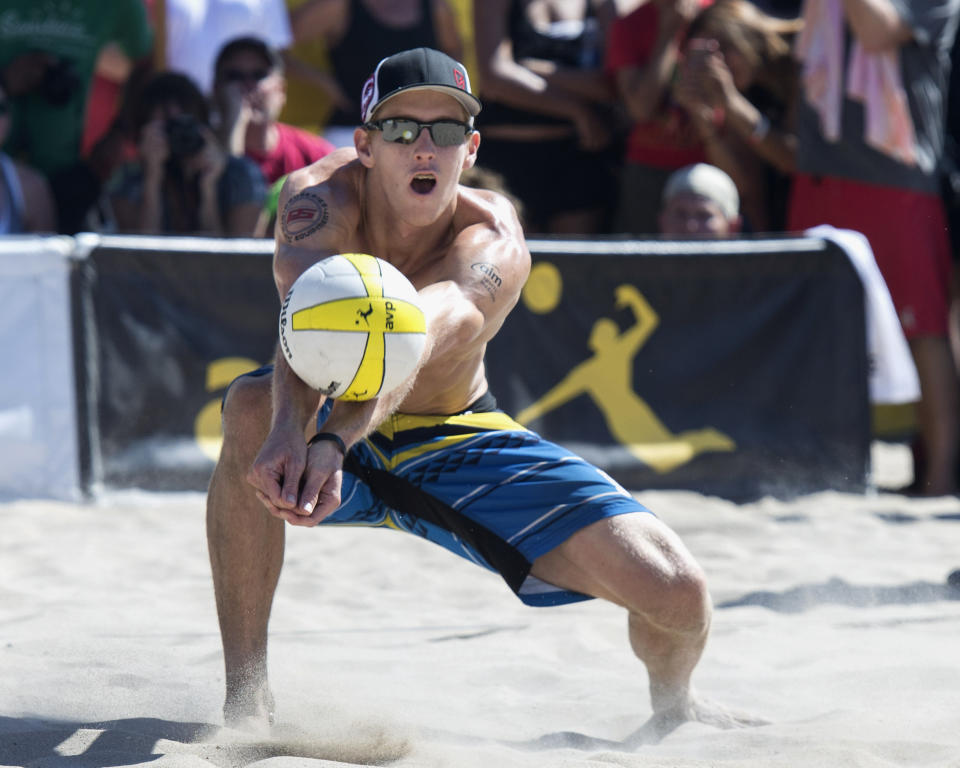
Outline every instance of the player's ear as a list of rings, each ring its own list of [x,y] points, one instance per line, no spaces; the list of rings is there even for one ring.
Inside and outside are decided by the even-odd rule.
[[[473,167],[476,162],[478,149],[480,145],[480,133],[474,130],[468,137],[467,144],[467,150],[461,170],[466,170]]]
[[[372,152],[372,137],[371,132],[361,127],[357,127],[354,133],[354,141],[359,160],[365,167],[369,168],[373,167],[374,162]]]

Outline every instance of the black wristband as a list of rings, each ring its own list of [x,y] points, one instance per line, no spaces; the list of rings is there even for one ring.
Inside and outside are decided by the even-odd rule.
[[[335,443],[343,456],[345,456],[347,451],[345,443],[341,437],[331,432],[318,432],[308,441],[307,446],[312,445],[320,441],[329,441]]]

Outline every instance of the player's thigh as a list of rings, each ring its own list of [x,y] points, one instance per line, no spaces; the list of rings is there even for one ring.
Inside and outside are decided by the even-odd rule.
[[[537,559],[532,568],[533,575],[552,584],[608,600],[634,611],[654,614],[700,603],[705,599],[705,585],[702,571],[676,534],[651,513],[637,512],[602,519],[580,530],[559,546]]]

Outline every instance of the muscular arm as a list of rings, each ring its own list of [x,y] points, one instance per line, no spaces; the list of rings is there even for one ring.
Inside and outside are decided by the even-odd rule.
[[[341,230],[336,221],[330,222],[331,214],[327,196],[322,188],[298,189],[294,178],[283,186],[278,202],[278,216],[273,270],[280,301],[284,300],[294,282],[308,268],[322,259],[340,252]],[[273,427],[296,429],[302,434],[322,402],[322,396],[296,376],[281,353],[276,359],[273,384]],[[308,236],[296,241],[297,234],[288,228],[285,217],[293,210],[310,212],[313,218],[309,219],[303,214],[295,220],[299,222],[309,222],[301,225]]]
[[[271,430],[248,476],[260,499],[272,514],[291,521],[303,512],[296,511],[307,458],[305,430],[322,402],[322,396],[295,375],[282,354],[277,354],[272,381],[272,411]],[[342,250],[343,214],[332,210],[332,200],[337,197],[322,175],[315,180],[307,170],[291,174],[281,192],[278,204],[278,219],[273,267],[275,282],[281,302],[297,277],[315,262]],[[286,216],[295,208],[299,213],[291,219],[303,228],[294,233],[288,228]],[[307,232],[307,237],[297,240],[296,234]],[[311,219],[304,211],[311,211]]]
[[[506,227],[488,222],[468,226],[457,236],[437,268],[424,278],[418,295],[426,316],[427,338],[418,368],[399,388],[376,399],[360,403],[336,401],[323,430],[339,435],[348,446],[370,433],[388,416],[399,409],[425,408],[438,401],[448,378],[456,378],[466,389],[478,375],[482,381],[482,358],[485,345],[495,334],[516,302],[529,271],[530,259],[519,225],[511,208],[512,222]],[[281,515],[294,525],[315,525],[333,512],[338,504],[341,477],[336,449],[330,442],[324,441],[310,448],[309,461],[318,471],[309,473],[302,490],[299,510]]]
[[[370,433],[388,416],[398,410],[421,410],[434,400],[441,383],[448,377],[462,371],[472,372],[487,343],[498,331],[516,302],[529,271],[530,258],[514,215],[512,222],[499,229],[486,224],[477,224],[462,231],[452,245],[437,280],[419,289],[418,296],[426,317],[427,338],[418,366],[404,384],[386,395],[365,403],[337,402],[324,428],[339,434],[349,446]]]

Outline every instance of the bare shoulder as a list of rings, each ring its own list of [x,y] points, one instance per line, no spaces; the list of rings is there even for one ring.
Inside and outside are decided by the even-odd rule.
[[[530,258],[521,224],[515,207],[507,197],[496,191],[461,186],[458,209],[456,245],[485,251],[497,250],[502,253],[502,261],[525,271],[529,270]]]
[[[278,202],[277,237],[278,243],[309,248],[330,245],[330,239],[355,227],[359,217],[359,190],[362,168],[353,149],[345,148],[337,150],[312,164],[291,173],[282,188]]]
[[[494,191],[461,187],[454,236],[447,263],[464,290],[483,300],[477,305],[496,314],[508,311],[516,302],[529,273],[531,259],[514,205],[504,196]]]
[[[360,216],[359,194],[363,169],[353,149],[341,149],[289,175],[280,192],[275,236],[276,246],[273,266],[274,276],[280,296],[284,296],[298,276],[313,264],[328,256],[349,250],[359,224]]]

